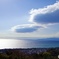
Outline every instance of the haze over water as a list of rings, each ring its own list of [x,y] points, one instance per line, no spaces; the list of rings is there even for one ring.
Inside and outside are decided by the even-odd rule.
[[[2,49],[9,48],[7,49],[12,48],[48,48],[55,47],[59,47],[59,40],[55,40],[47,39],[49,40],[45,39],[44,40],[42,39],[36,39],[38,40],[30,39],[0,39],[0,49]]]

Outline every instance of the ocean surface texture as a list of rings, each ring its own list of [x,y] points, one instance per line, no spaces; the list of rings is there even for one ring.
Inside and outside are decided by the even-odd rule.
[[[5,48],[48,48],[55,47],[59,47],[59,40],[57,39],[34,39],[36,40],[32,39],[0,39],[0,49]]]

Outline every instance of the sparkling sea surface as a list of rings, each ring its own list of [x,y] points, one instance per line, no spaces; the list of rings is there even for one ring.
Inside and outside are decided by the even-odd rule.
[[[28,39],[0,39],[0,49],[11,48],[48,48],[55,47],[53,48],[58,47],[59,47],[59,39],[52,40],[50,39],[46,40],[48,39],[38,39],[36,40],[32,39],[34,40]]]

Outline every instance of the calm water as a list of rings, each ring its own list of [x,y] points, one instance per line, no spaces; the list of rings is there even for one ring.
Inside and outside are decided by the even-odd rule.
[[[28,40],[23,39],[25,40],[15,39],[0,39],[0,49],[5,48],[44,48],[55,47],[59,47],[59,40],[32,40],[28,39]]]

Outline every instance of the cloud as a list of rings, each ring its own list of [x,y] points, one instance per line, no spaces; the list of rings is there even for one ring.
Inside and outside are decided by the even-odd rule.
[[[47,7],[36,9],[32,9],[30,12],[30,16],[29,21],[33,23],[31,24],[29,24],[17,25],[11,28],[11,31],[13,31],[17,33],[28,33],[33,32],[41,28],[45,28],[49,25],[56,23],[59,23],[59,2],[57,2],[52,5],[47,6]]]
[[[27,33],[36,31],[38,28],[42,28],[43,27],[33,24],[25,24],[21,25],[18,25],[11,28],[11,31],[13,31],[17,33]]]
[[[32,22],[40,24],[50,24],[51,22],[51,24],[55,23],[59,23],[59,2],[57,2],[52,5],[47,6],[47,7],[36,9],[32,9],[30,12],[30,17],[29,21]]]

